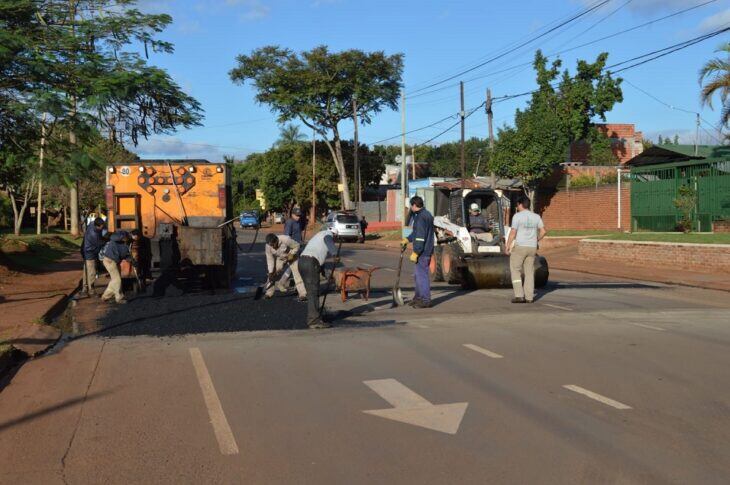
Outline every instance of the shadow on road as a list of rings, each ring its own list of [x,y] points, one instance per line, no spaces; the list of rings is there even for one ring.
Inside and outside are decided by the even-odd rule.
[[[91,400],[96,399],[112,392],[110,391],[105,391],[63,401],[57,404],[52,405],[21,417],[0,423],[0,432],[12,427],[38,418],[50,414],[57,412],[69,407],[79,405]]]

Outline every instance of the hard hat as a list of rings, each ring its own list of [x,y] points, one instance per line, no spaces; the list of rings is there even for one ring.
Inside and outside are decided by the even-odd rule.
[[[470,206],[470,210],[472,211],[479,212],[480,210],[480,206],[476,203],[472,203]]]

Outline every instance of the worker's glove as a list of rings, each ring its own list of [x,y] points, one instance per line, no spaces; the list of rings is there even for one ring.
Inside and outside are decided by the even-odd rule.
[[[419,255],[417,253],[413,252],[410,256],[409,259],[411,262],[416,263],[417,263]]]
[[[291,264],[292,263],[297,259],[297,254],[295,253],[289,253],[286,258],[287,262]]]
[[[407,238],[403,238],[401,241],[401,250],[405,250],[407,247],[409,243],[409,241]]]

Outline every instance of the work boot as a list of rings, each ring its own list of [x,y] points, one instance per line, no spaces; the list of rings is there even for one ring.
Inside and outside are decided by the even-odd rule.
[[[413,304],[414,309],[415,308],[429,308],[432,306],[431,305],[430,301],[418,300]]]
[[[419,298],[414,298],[414,299],[407,303],[407,306],[416,307],[414,306],[418,305],[416,304],[422,300]]]
[[[116,303],[119,304],[127,304],[128,302],[128,300],[123,298],[124,299],[117,300]]]
[[[514,304],[522,303],[526,303],[526,301],[524,297],[516,297],[511,300],[511,303],[516,303]]]
[[[311,329],[321,329],[330,328],[331,326],[330,324],[326,322],[319,318],[312,320],[307,326]]]

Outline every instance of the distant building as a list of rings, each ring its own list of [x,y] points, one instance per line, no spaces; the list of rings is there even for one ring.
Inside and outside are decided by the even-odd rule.
[[[643,152],[643,135],[641,131],[635,131],[635,124],[597,124],[596,127],[599,131],[610,139],[613,153],[622,165]],[[580,141],[571,143],[570,152],[570,158],[567,162],[568,165],[580,165],[589,163],[590,151],[590,144],[584,141]]]

